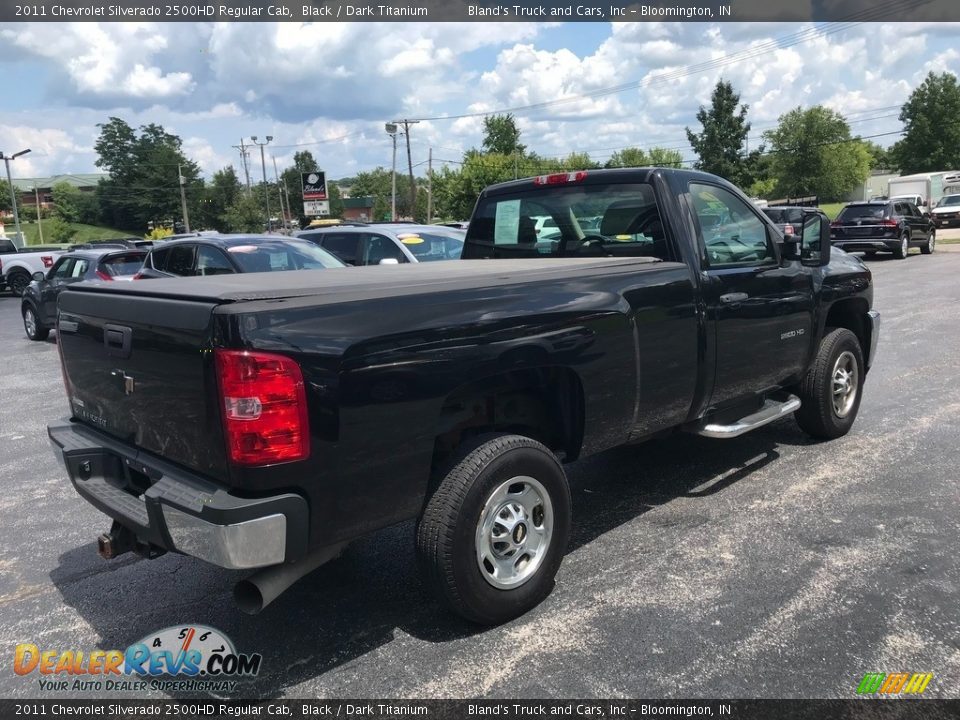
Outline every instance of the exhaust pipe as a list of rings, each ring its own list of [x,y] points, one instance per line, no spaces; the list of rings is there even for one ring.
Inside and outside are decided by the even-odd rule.
[[[294,563],[276,565],[264,568],[247,578],[237,583],[234,588],[234,598],[239,609],[248,614],[254,615],[260,612],[296,582],[322,565],[338,557],[347,543],[340,543],[335,545],[319,548]]]

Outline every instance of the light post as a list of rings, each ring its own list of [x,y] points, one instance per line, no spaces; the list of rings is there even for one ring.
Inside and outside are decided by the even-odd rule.
[[[274,138],[268,135],[265,142],[261,143],[257,141],[258,136],[251,136],[252,142],[260,147],[262,167],[262,172],[264,187],[264,196],[267,220],[267,231],[269,232],[272,228],[270,216],[269,197],[267,187],[268,182],[266,174],[265,157],[264,149]]]
[[[396,222],[396,141],[398,128],[396,123],[385,123],[385,130],[392,139],[392,149],[391,194],[391,220]]]
[[[9,161],[21,156],[28,154],[32,151],[28,148],[9,156],[0,151],[0,156],[5,162],[8,184],[10,185],[11,199],[16,231],[21,244],[25,244],[25,240],[22,234],[16,200],[16,195],[12,180]]]

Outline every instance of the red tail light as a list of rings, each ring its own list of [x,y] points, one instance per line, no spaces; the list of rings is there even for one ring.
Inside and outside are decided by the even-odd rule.
[[[41,256],[41,260],[45,268],[49,268],[52,267],[54,260],[52,256]]]
[[[890,219],[880,221],[879,225],[886,227],[898,227],[898,221]]]
[[[95,273],[97,278],[107,281],[112,281],[113,277],[99,269]]]
[[[587,171],[577,171],[579,172],[562,173],[558,173],[534,177],[533,179],[534,185],[557,185],[583,181],[587,175]]]
[[[257,466],[301,460],[309,456],[310,448],[309,430],[304,383],[299,365],[291,358],[269,353],[216,349],[215,360],[221,400],[223,404],[223,420],[229,456],[233,463],[246,466]]]

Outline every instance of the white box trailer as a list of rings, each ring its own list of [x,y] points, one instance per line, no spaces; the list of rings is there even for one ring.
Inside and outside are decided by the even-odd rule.
[[[953,192],[960,192],[960,171],[942,171],[944,172],[914,174],[890,179],[888,185],[888,198],[919,196],[920,201],[917,205],[928,211],[937,205],[942,197]]]

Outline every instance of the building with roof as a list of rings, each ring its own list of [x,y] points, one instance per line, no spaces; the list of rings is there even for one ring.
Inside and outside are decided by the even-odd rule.
[[[110,176],[105,173],[74,173],[35,178],[13,178],[13,184],[18,194],[18,205],[22,207],[26,206],[35,207],[39,201],[40,206],[46,209],[53,206],[52,188],[59,183],[68,183],[82,192],[93,192],[101,179],[106,179]]]
[[[365,222],[373,221],[373,209],[376,199],[372,196],[362,196],[360,197],[343,198],[343,219]]]

